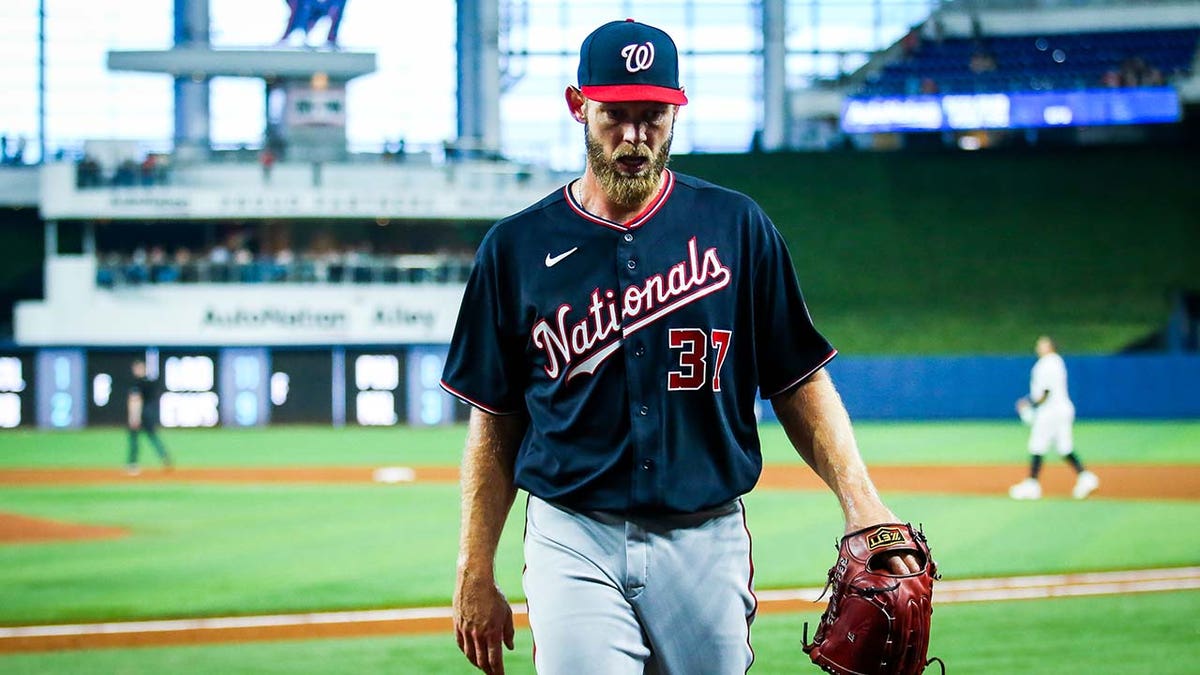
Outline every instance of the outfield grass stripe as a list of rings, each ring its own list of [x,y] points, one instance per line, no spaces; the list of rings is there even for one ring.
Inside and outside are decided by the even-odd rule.
[[[57,625],[0,627],[0,653],[140,645],[299,638],[319,638],[352,635],[449,631],[453,613],[449,607],[415,608],[150,621]],[[936,604],[1037,599],[1190,590],[1200,589],[1200,567],[1188,567],[1092,573],[940,581],[935,593]],[[823,588],[807,588],[758,591],[759,613],[815,611]],[[528,626],[527,607],[523,604],[512,605],[517,626]]]

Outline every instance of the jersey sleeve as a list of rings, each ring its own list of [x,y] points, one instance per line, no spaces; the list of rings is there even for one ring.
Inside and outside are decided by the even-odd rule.
[[[515,295],[503,276],[504,268],[492,237],[487,237],[478,251],[474,267],[467,283],[443,373],[441,385],[445,390],[469,404],[492,414],[515,414],[525,409],[523,397],[525,374],[523,370],[524,336],[513,329],[516,314]]]
[[[1036,402],[1046,390],[1046,386],[1044,370],[1040,362],[1035,365],[1031,371],[1029,395],[1031,401]]]
[[[806,379],[835,357],[836,351],[815,327],[803,297],[791,256],[781,235],[765,215],[761,214],[760,243],[755,269],[754,287],[755,293],[754,319],[755,327],[755,347],[760,393],[765,400],[787,391]]]

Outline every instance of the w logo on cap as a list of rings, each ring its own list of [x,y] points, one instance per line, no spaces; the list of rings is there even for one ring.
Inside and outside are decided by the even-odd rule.
[[[631,73],[635,73],[642,71],[649,70],[653,63],[655,55],[654,46],[652,42],[648,41],[642,44],[630,44],[621,49],[620,55],[626,59],[626,70]]]

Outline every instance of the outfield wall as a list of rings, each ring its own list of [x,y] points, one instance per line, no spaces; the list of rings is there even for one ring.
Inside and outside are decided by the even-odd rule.
[[[970,419],[1013,418],[1015,399],[1028,393],[1029,375],[1035,357],[859,357],[839,356],[828,367],[852,416],[858,419]],[[1200,356],[1148,355],[1123,355],[1119,356],[1066,356],[1070,391],[1080,418],[1156,418],[1165,419],[1200,417]]]
[[[135,359],[145,359],[149,373],[162,381],[161,420],[165,426],[239,427],[284,424],[387,426],[402,424],[430,426],[465,420],[468,409],[439,388],[447,347],[443,345],[390,345],[285,347],[88,347],[0,348],[0,427],[74,428],[125,424],[126,396],[133,382],[128,366]],[[854,419],[909,420],[940,419],[1012,419],[1015,399],[1027,393],[1031,357],[838,357],[828,367]],[[1072,393],[1081,419],[1200,419],[1200,355],[1066,356]],[[772,417],[771,406],[764,405],[763,416]]]

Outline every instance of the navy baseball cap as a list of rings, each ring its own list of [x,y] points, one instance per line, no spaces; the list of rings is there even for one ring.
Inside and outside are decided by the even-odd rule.
[[[688,100],[679,84],[678,52],[672,38],[662,30],[630,19],[606,23],[595,30],[582,42],[578,72],[579,88],[588,99],[604,102],[651,101],[685,106]]]

